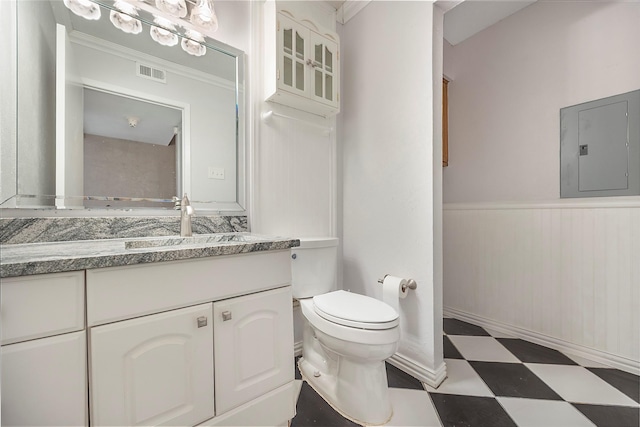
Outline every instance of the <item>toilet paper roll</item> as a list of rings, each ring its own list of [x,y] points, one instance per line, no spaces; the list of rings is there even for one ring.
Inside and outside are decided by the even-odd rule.
[[[399,313],[399,299],[404,299],[407,295],[408,288],[406,286],[407,282],[405,279],[394,276],[388,275],[384,278],[382,286],[383,288],[383,302],[387,303],[392,307]]]

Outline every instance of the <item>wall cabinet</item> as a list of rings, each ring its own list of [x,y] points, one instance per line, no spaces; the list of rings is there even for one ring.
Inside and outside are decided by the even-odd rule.
[[[326,117],[339,113],[339,39],[336,33],[321,28],[308,20],[298,21],[291,12],[284,10],[275,11],[275,5],[268,2],[265,5],[265,48],[268,56],[275,56],[275,64],[266,59],[265,96],[267,100]]]

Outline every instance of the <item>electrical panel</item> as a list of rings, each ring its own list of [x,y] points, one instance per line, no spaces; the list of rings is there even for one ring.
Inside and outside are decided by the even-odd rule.
[[[560,198],[640,195],[640,90],[630,92],[560,109]]]

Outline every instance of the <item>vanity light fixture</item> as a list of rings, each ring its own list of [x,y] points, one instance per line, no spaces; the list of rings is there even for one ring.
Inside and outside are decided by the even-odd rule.
[[[110,14],[110,19],[114,26],[126,33],[135,34],[142,32],[142,25],[140,20],[135,18],[138,15],[136,7],[131,4],[121,0],[117,0],[114,4],[114,7],[121,12],[111,11]]]
[[[218,19],[215,13],[212,0],[116,0],[112,6],[104,6],[111,9],[110,20],[115,27],[127,33],[138,34],[142,32],[142,18],[138,18],[140,10],[153,16],[153,24],[151,24],[150,35],[153,40],[164,46],[176,46],[180,37],[182,38],[181,46],[184,51],[193,56],[201,56],[206,55],[205,36],[210,37],[218,28]],[[66,7],[76,14],[87,19],[94,20],[101,19],[100,2],[96,0],[63,0]],[[178,32],[178,27],[182,28]]]
[[[215,14],[212,1],[210,0],[198,0],[197,5],[191,10],[190,19],[191,23],[208,31],[216,31],[218,28],[218,20]]]
[[[158,9],[164,12],[179,18],[184,18],[187,14],[187,6],[185,0],[156,0],[155,2]]]
[[[176,29],[173,23],[167,19],[160,17],[154,15],[154,20],[155,26],[151,26],[150,33],[152,39],[158,43],[165,46],[175,46],[178,42],[178,36],[174,33]]]
[[[75,14],[89,20],[98,20],[101,16],[100,7],[96,4],[89,0],[64,0],[65,6],[69,9]]]
[[[206,48],[203,43],[204,43],[204,36],[200,33],[194,30],[187,30],[181,42],[181,46],[183,50],[191,55],[196,56],[203,56],[206,52]]]

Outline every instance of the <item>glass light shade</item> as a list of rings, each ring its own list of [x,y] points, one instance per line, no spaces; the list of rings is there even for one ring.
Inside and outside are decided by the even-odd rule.
[[[203,35],[196,31],[192,30],[187,30],[184,37],[182,39],[181,46],[183,50],[191,55],[196,56],[203,56],[206,52],[206,47],[201,43],[204,43],[204,39]]]
[[[187,15],[187,8],[185,0],[156,0],[156,7],[160,10],[169,14],[182,18]]]
[[[150,32],[151,38],[158,43],[165,46],[175,46],[178,42],[178,36],[171,31],[175,31],[175,27],[173,23],[165,18],[154,16],[154,23],[157,25],[151,27]]]
[[[218,28],[218,20],[213,7],[212,0],[199,0],[196,6],[192,9],[190,17],[190,21],[195,25],[207,31],[216,31]]]
[[[110,13],[110,19],[114,26],[124,32],[132,34],[139,34],[142,30],[142,25],[140,21],[132,16],[137,16],[136,8],[132,5],[126,2],[120,0],[115,2],[114,7],[124,13],[117,12],[113,10]]]
[[[89,20],[98,20],[101,16],[100,7],[96,4],[89,0],[64,0],[64,5],[75,14]]]

